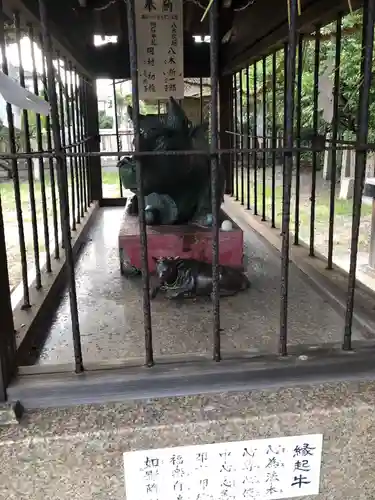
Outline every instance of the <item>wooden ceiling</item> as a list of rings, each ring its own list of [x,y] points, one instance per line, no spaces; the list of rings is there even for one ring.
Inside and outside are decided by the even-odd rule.
[[[228,72],[241,68],[256,58],[266,54],[287,40],[288,28],[287,0],[218,0],[220,4],[219,28],[221,39],[225,38],[227,42],[220,45],[220,59],[221,71]],[[125,0],[46,0],[48,12],[51,22],[51,30],[56,38],[87,71],[94,74],[98,71],[92,65],[95,61],[95,50],[93,46],[93,34],[117,35],[119,40],[118,48],[107,51],[108,57],[115,57],[127,64],[127,53],[128,39]],[[333,20],[339,11],[346,13],[349,9],[349,0],[301,0],[301,12],[298,22],[301,29],[308,32],[314,30],[314,24],[320,21],[323,25]],[[204,35],[209,34],[208,17],[201,23],[201,18],[208,0],[184,0],[184,19],[185,45],[189,46],[192,41],[192,36],[197,34]],[[38,0],[3,0],[4,4],[15,6],[38,18]],[[352,7],[357,8],[362,4],[361,0],[351,0]],[[208,58],[207,47],[202,49]],[[209,68],[209,58],[205,63]],[[188,76],[206,76],[191,74]]]

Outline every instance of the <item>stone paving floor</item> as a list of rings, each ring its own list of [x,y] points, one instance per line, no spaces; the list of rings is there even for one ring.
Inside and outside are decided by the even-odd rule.
[[[141,285],[140,278],[126,279],[120,275],[117,242],[123,208],[107,208],[101,210],[77,265],[77,292],[84,361],[88,362],[115,360],[127,360],[144,356],[144,340]],[[276,352],[277,348],[279,325],[279,293],[280,257],[266,243],[250,230],[245,236],[245,249],[248,274],[252,287],[246,292],[234,297],[222,299],[221,306],[222,346],[223,352],[245,351],[249,353],[260,351]],[[189,301],[181,303],[169,302],[161,294],[152,303],[154,350],[156,358],[164,355],[212,353],[212,306],[208,300]],[[290,270],[289,327],[289,344],[318,344],[341,340],[343,332],[343,319],[322,296],[318,295],[298,269],[291,265]],[[74,358],[68,297],[66,293],[58,309],[39,360],[40,364],[72,363]],[[360,332],[354,330],[353,339],[362,339]]]

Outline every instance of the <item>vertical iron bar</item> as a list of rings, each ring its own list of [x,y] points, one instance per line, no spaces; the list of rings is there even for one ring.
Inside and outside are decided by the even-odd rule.
[[[296,106],[297,110],[296,117],[296,145],[299,149],[301,145],[301,141],[300,137],[301,131],[302,105],[302,87],[303,65],[303,35],[300,33],[298,41],[298,56],[297,79],[297,101]],[[297,150],[296,157],[296,173],[295,196],[295,218],[294,241],[294,245],[299,245],[300,207],[300,178],[301,156],[301,152]]]
[[[147,366],[151,367],[154,363],[153,356],[152,329],[149,287],[149,275],[148,258],[147,235],[145,217],[145,207],[142,166],[138,156],[136,158],[137,192],[139,212],[139,223],[141,250],[142,278],[143,290],[143,303],[144,319],[145,339],[146,361]],[[136,36],[135,9],[134,4],[135,0],[127,0],[127,13],[129,40],[129,53],[132,88],[133,120],[134,132],[134,147],[136,154],[140,149],[140,132],[139,109],[138,69],[137,52],[136,45],[137,41]]]
[[[75,95],[73,83],[73,67],[71,62],[69,60],[70,86],[70,105],[71,113],[72,135],[72,143],[76,145],[77,141],[75,115]],[[80,224],[80,202],[80,190],[79,165],[77,156],[75,156],[73,160],[76,185],[76,220],[77,224]],[[72,148],[72,152],[77,153],[77,148],[76,146]]]
[[[57,205],[54,160],[52,156],[48,159],[51,189],[52,207],[53,228],[55,248],[54,249],[54,255],[56,260],[60,259],[59,234],[58,220]],[[39,40],[42,53],[42,80],[44,99],[49,102],[46,68],[45,57],[44,53],[45,53],[44,45],[42,35],[40,35]],[[46,123],[47,147],[48,151],[52,151],[51,121],[50,115],[45,117]]]
[[[75,77],[76,85],[76,96],[77,104],[76,102],[77,118],[77,128],[78,132],[79,142],[78,150],[80,154],[79,161],[80,166],[81,184],[81,206],[82,210],[81,213],[83,218],[87,209],[86,196],[86,183],[85,176],[84,157],[82,156],[83,148],[83,142],[82,116],[81,95],[81,79],[76,69],[76,79]]]
[[[213,287],[212,293],[213,309],[213,335],[214,339],[213,352],[213,358],[216,362],[221,360],[220,318],[219,276],[219,195],[218,172],[218,156],[217,152],[218,146],[218,45],[218,2],[214,1],[211,7],[209,16],[210,36],[210,62],[211,84],[211,191],[213,220],[212,235],[212,265]],[[241,110],[242,108],[242,93],[240,99]]]
[[[57,51],[56,56],[58,87],[58,103],[60,114],[60,123],[62,124],[60,133],[61,135],[61,141],[62,147],[65,151],[66,145],[67,147],[65,133],[64,127],[65,129],[65,124],[64,101],[64,87],[61,76],[60,55],[59,51]]]
[[[276,192],[275,194],[276,184],[276,154],[277,138],[276,115],[276,90],[277,80],[276,75],[277,69],[276,65],[277,61],[277,52],[275,51],[272,56],[272,146],[273,150],[272,155],[272,184],[271,191],[272,189],[271,199],[271,227],[275,228],[275,200]]]
[[[263,138],[262,145],[263,143],[263,148],[267,147],[268,142],[267,135],[267,124],[266,120],[267,108],[267,98],[266,65],[266,57],[263,57],[262,62],[262,77],[263,93],[262,112]],[[264,149],[262,157],[262,182],[263,186],[262,193],[262,221],[266,221],[266,166],[267,154]]]
[[[9,278],[6,247],[5,239],[3,214],[0,195],[0,298],[1,296],[0,307],[1,322],[0,329],[0,403],[5,402],[7,398],[6,389],[12,376],[17,369],[16,354],[16,339],[14,327],[13,314],[11,302],[11,296],[9,284]]]
[[[293,158],[292,150],[293,146],[293,125],[294,103],[294,85],[296,54],[296,38],[297,0],[290,0],[290,20],[287,59],[286,86],[286,104],[285,108],[286,114],[285,119],[286,147],[290,150],[284,153],[285,159],[285,166],[283,190],[282,231],[281,268],[281,285],[280,330],[279,353],[282,357],[287,355],[287,336],[288,304],[289,253],[289,235],[290,213],[291,190],[292,182]]]
[[[161,111],[161,104],[159,99],[157,102],[157,111],[158,117],[160,117]]]
[[[74,138],[72,138],[71,119],[70,95],[68,79],[68,62],[66,58],[64,58],[64,69],[65,91],[66,113],[67,120],[66,121],[68,140],[69,147],[74,142]],[[75,231],[76,229],[76,218],[75,195],[75,179],[74,166],[77,159],[70,157],[68,161],[69,161],[70,174],[71,186],[71,203],[72,225],[72,230]]]
[[[81,141],[80,118],[79,99],[78,76],[76,68],[74,66],[74,80],[75,96],[74,94],[76,117],[76,139],[78,143]],[[84,188],[83,183],[84,181],[83,176],[83,172],[82,157],[80,154],[78,157],[79,172],[80,196],[80,214],[82,219],[84,216]],[[82,146],[78,145],[75,151],[79,154],[81,151],[81,147]]]
[[[348,288],[343,347],[344,350],[351,350],[351,343],[354,303],[354,296],[356,280],[357,257],[362,198],[366,171],[366,161],[367,149],[362,149],[356,151],[355,173],[356,171],[353,201],[352,227],[350,257],[350,265],[348,283]],[[362,145],[367,143],[368,137],[369,105],[369,98],[372,80],[372,63],[374,39],[375,0],[365,0],[363,8],[363,16],[364,30],[362,42],[362,54],[363,58],[362,71],[363,78],[360,92],[360,96],[358,116],[358,121],[357,142]]]
[[[239,199],[238,172],[238,154],[237,150],[238,142],[238,101],[237,88],[238,90],[237,81],[237,72],[234,75],[234,129],[233,127],[234,138],[235,150],[234,154],[235,166],[234,165],[235,171],[235,200],[238,201]]]
[[[60,113],[60,121],[61,125],[60,129],[61,143],[64,152],[66,147],[65,127],[64,104],[64,93],[63,84],[61,76],[60,58],[60,54],[57,50],[56,54],[57,72],[57,84],[56,92],[58,92],[57,98],[58,100],[58,106]],[[65,160],[65,165],[64,174],[67,178],[67,160]],[[64,249],[64,239],[62,234],[62,239],[63,247]],[[70,201],[68,198],[69,208],[69,214],[70,212]],[[63,222],[61,222],[61,230],[63,231],[62,226],[63,228]]]
[[[35,189],[34,182],[33,162],[32,158],[27,158],[26,161],[28,175],[29,193],[30,206],[32,229],[34,256],[34,260],[36,280],[36,289],[40,289],[42,287],[39,250],[38,225],[36,211]],[[18,12],[14,12],[14,18],[15,30],[17,50],[19,62],[19,71],[20,85],[25,89],[25,78],[23,66],[23,60],[21,50],[21,37],[20,16]],[[23,126],[24,130],[23,133],[26,153],[31,153],[31,142],[30,135],[28,111],[24,108],[22,111]]]
[[[337,158],[337,149],[336,151],[338,135],[339,113],[340,78],[341,50],[341,36],[342,14],[339,14],[336,22],[335,57],[334,89],[333,102],[332,138],[331,169],[330,200],[329,223],[328,251],[327,264],[327,269],[331,270],[333,262],[333,245],[334,229],[335,207]]]
[[[287,41],[284,45],[284,90],[283,113],[283,142],[282,140],[283,147],[286,147],[286,118],[287,112],[286,114],[287,97],[286,99],[287,93],[287,72],[288,50],[288,43]],[[285,183],[285,178],[284,180],[285,170],[285,159],[286,157],[284,153],[283,156],[283,166],[282,170],[283,186]],[[284,188],[283,190],[283,197],[284,195]],[[284,204],[284,201],[282,201],[282,204]]]
[[[20,185],[18,167],[18,163],[16,159],[11,160],[14,193],[19,239],[23,293],[23,308],[26,309],[30,307],[30,303],[28,283],[27,261],[24,228],[20,190]],[[8,124],[9,142],[10,153],[17,154],[16,139],[12,108],[11,104],[6,103],[6,111]],[[0,7],[1,7],[0,11],[2,16],[0,32],[0,39],[2,62],[2,70],[5,75],[8,75],[8,63],[7,59],[4,29],[4,15],[1,2]]]
[[[82,98],[83,100],[83,108],[84,110],[83,115],[84,127],[85,147],[84,149],[87,154],[89,152],[88,131],[88,112],[87,105],[88,107],[87,96],[87,88],[88,84],[87,81],[84,81]],[[89,164],[89,160],[86,156],[85,163],[86,172],[87,190],[87,205],[90,206],[92,201],[91,196],[91,178]]]
[[[314,82],[313,105],[313,132],[315,138],[318,134],[319,122],[319,112],[318,108],[319,90],[320,43],[320,26],[316,26],[315,39],[314,62]],[[311,193],[310,198],[311,202],[310,219],[310,232],[309,255],[314,257],[315,253],[314,243],[315,231],[316,196],[316,182],[318,162],[320,155],[317,151],[313,151],[312,162],[312,174]]]
[[[232,150],[236,150],[236,94],[235,77],[235,73],[232,76],[232,109],[231,132],[232,130],[231,139],[231,144]],[[231,196],[235,196],[235,157],[236,153],[232,151],[231,156],[231,175],[232,179],[231,192]]]
[[[118,109],[117,105],[116,84],[115,80],[114,78],[112,82],[113,88],[114,109],[115,119],[115,129],[116,137],[117,151],[121,151],[121,142],[119,132],[119,128],[118,117],[117,113]],[[123,195],[123,191],[121,179],[120,175],[120,171],[118,168],[118,176],[120,191],[120,196],[122,199]],[[158,99],[158,116],[160,116],[160,102]],[[122,156],[118,156],[116,161],[120,161],[121,157]]]
[[[250,151],[251,144],[250,127],[250,93],[249,72],[249,68],[247,65],[246,70],[246,107],[247,125],[246,129],[247,133],[247,147]],[[249,150],[247,153],[247,170],[246,168],[247,176],[247,210],[250,210],[250,154]]]
[[[51,263],[49,227],[47,207],[47,203],[45,179],[44,157],[39,157],[39,174],[41,187],[42,209],[42,213],[44,233],[44,238],[46,257],[46,272],[52,272]],[[33,87],[35,95],[39,96],[38,76],[36,68],[34,41],[34,34],[32,25],[29,25],[28,33],[30,42],[31,56],[32,69]],[[36,114],[36,127],[37,145],[38,151],[42,152],[44,150],[43,146],[42,129],[41,117],[40,114]]]
[[[85,126],[85,120],[84,97],[84,87],[85,83],[83,78],[78,75],[79,87],[78,91],[78,95],[80,114],[80,119],[81,141],[81,152],[84,153],[86,152],[86,142],[84,142],[86,137]],[[84,155],[82,158],[83,180],[84,205],[85,213],[87,210],[89,205],[88,194],[88,180],[87,159]]]
[[[47,14],[44,0],[39,0],[39,9],[43,40],[43,45],[46,51],[48,92],[52,115],[52,125],[55,149],[57,161],[57,169],[58,183],[60,198],[60,209],[62,213],[64,243],[66,260],[67,275],[67,279],[69,290],[70,305],[75,363],[75,370],[77,374],[84,370],[82,356],[82,352],[79,323],[76,289],[74,262],[71,244],[71,237],[69,219],[69,211],[68,192],[67,177],[64,172],[66,168],[60,141],[60,129],[57,98],[55,82],[55,72],[52,59],[52,43],[50,34],[50,30],[47,24]]]
[[[253,91],[254,95],[253,96],[254,108],[253,117],[254,121],[253,126],[253,149],[254,147],[253,156],[253,165],[254,187],[254,193],[253,197],[254,201],[254,214],[258,216],[258,209],[257,205],[258,195],[257,190],[258,192],[257,175],[257,143],[258,145],[257,132],[258,129],[257,124],[257,74],[256,61],[253,65]]]
[[[203,105],[203,80],[201,76],[200,79],[200,123],[202,124],[204,120]]]
[[[244,205],[244,164],[243,166],[244,160],[244,155],[242,151],[244,147],[244,143],[243,139],[244,135],[243,124],[243,98],[242,100],[243,92],[243,83],[242,81],[243,73],[242,69],[239,74],[240,79],[239,84],[239,90],[240,98],[239,96],[240,110],[240,147],[241,151],[240,156],[240,164],[241,172],[240,176],[241,180],[241,194],[240,201],[241,205]]]

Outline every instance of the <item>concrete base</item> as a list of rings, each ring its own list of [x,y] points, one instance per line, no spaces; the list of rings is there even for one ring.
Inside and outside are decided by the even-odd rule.
[[[334,500],[368,500],[375,497],[375,471],[373,465],[373,451],[375,444],[375,382],[352,382],[247,392],[174,398],[104,406],[83,406],[68,410],[49,410],[32,412],[27,416],[26,425],[0,429],[0,500],[38,500],[42,498],[57,500],[121,500],[125,499],[123,460],[123,452],[130,450],[262,438],[315,433],[324,433],[320,495],[305,499]]]
[[[148,257],[148,265],[151,272],[155,272],[155,263],[154,258],[164,257],[177,257],[200,260],[206,262],[212,262],[212,228],[186,224],[180,225],[148,226],[147,231]],[[129,215],[125,209],[118,238],[120,258],[120,266],[122,274],[133,273],[133,270],[141,268],[141,249],[139,225],[138,217]],[[240,268],[243,267],[244,240],[242,231],[233,221],[231,231],[219,230],[219,264]],[[229,218],[221,211],[220,216],[220,223]]]

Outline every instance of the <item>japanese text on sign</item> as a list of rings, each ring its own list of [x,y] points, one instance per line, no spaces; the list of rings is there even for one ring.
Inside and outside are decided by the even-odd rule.
[[[166,99],[170,97],[177,99],[183,98],[184,94],[183,65],[183,30],[182,17],[183,13],[182,0],[140,0],[135,3],[136,13],[137,53],[139,75],[138,82],[140,99]]]
[[[298,436],[215,444],[130,452],[124,454],[126,493],[127,500],[230,500],[248,499],[253,500],[280,499],[319,494],[320,471],[323,436],[319,435]]]

